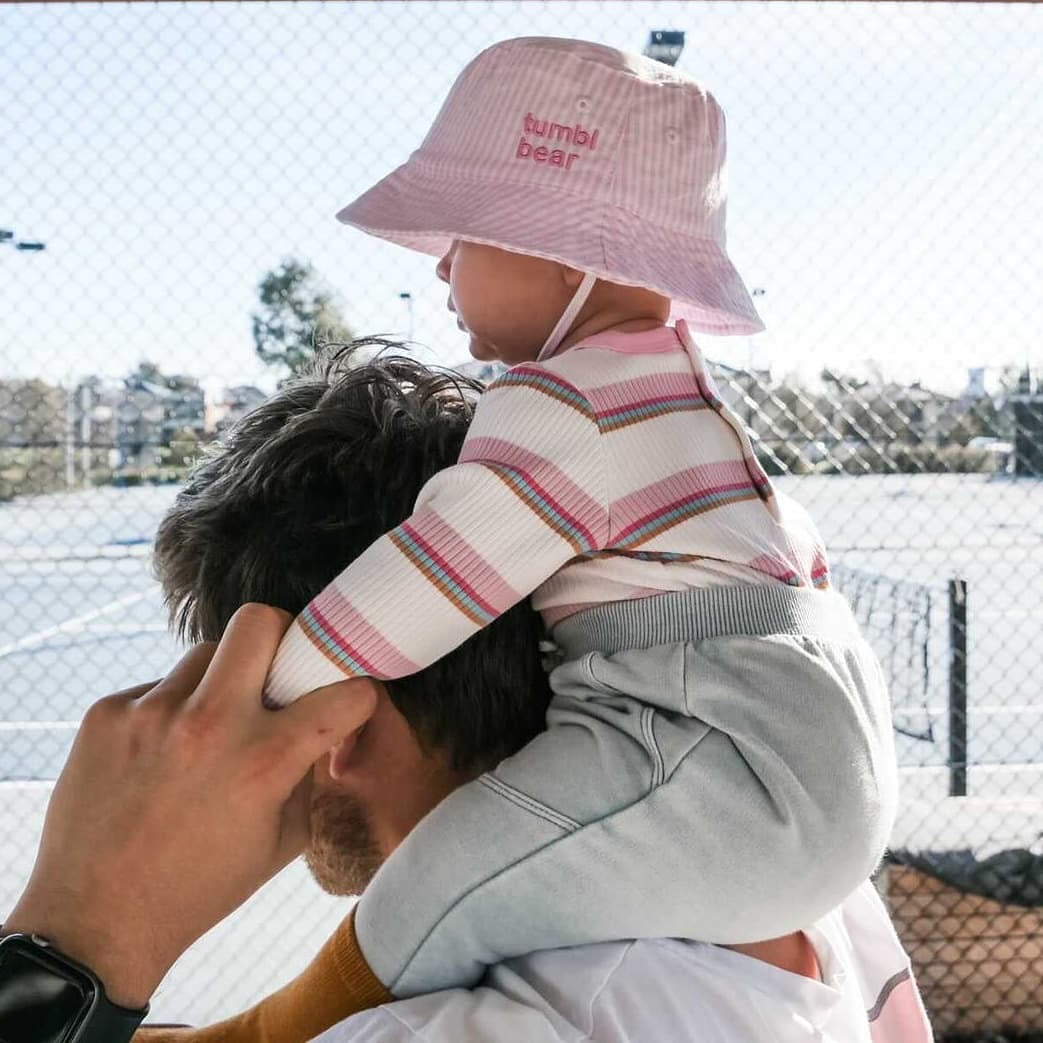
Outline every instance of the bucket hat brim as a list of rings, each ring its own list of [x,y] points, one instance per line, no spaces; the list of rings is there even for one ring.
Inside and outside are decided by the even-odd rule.
[[[407,162],[336,214],[340,221],[396,244],[434,256],[442,256],[455,238],[557,261],[613,282],[644,287],[672,299],[675,318],[685,318],[694,329],[717,335],[748,335],[765,329],[745,285],[724,250],[713,241],[680,233],[668,227],[654,226],[623,209],[557,189],[536,185],[448,176],[442,172],[428,174],[414,162]]]

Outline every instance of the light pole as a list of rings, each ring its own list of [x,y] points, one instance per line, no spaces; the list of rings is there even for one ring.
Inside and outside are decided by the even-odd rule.
[[[413,297],[410,292],[399,292],[399,298],[406,304],[408,319],[408,341],[412,342],[414,334],[414,322]]]
[[[683,50],[685,42],[685,31],[669,30],[652,30],[649,34],[649,39],[643,51],[643,55],[671,66],[676,64]]]
[[[756,388],[756,381],[754,369],[754,361],[755,349],[752,335],[747,335],[747,419],[747,426],[752,428],[753,416],[755,409],[754,395]],[[755,298],[766,295],[766,289],[756,287],[751,290],[751,296]]]
[[[754,367],[754,357],[755,349],[752,336],[747,334],[747,369],[752,377]],[[766,290],[760,287],[756,287],[751,290],[751,296],[755,298],[766,295]]]

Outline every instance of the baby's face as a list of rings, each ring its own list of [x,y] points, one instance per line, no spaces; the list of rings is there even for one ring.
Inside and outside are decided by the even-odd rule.
[[[534,360],[570,300],[581,277],[572,269],[553,261],[510,252],[496,247],[457,240],[437,265],[437,275],[451,287],[447,307],[457,315],[459,327],[470,336],[470,353],[480,360],[499,360],[508,365]]]

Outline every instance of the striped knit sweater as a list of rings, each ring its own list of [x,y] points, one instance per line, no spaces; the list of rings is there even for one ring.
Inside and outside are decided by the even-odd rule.
[[[800,507],[776,493],[758,463],[742,424],[721,402],[685,324],[634,334],[602,333],[547,361],[517,365],[491,384],[480,400],[458,463],[435,476],[421,490],[413,516],[377,541],[307,605],[283,640],[269,677],[265,700],[282,706],[313,688],[351,676],[402,677],[430,665],[528,594],[551,626],[584,606],[718,584],[781,583],[798,586],[828,587],[826,555],[812,522]]]

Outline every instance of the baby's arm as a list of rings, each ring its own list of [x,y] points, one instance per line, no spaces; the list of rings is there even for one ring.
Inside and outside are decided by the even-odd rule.
[[[352,676],[399,677],[417,672],[454,648],[527,595],[572,557],[602,547],[608,532],[607,492],[597,424],[591,405],[573,385],[538,365],[517,366],[489,387],[482,397],[458,464],[433,477],[421,492],[413,516],[372,545],[306,606],[283,640],[268,679],[265,701],[282,706],[315,688]]]

